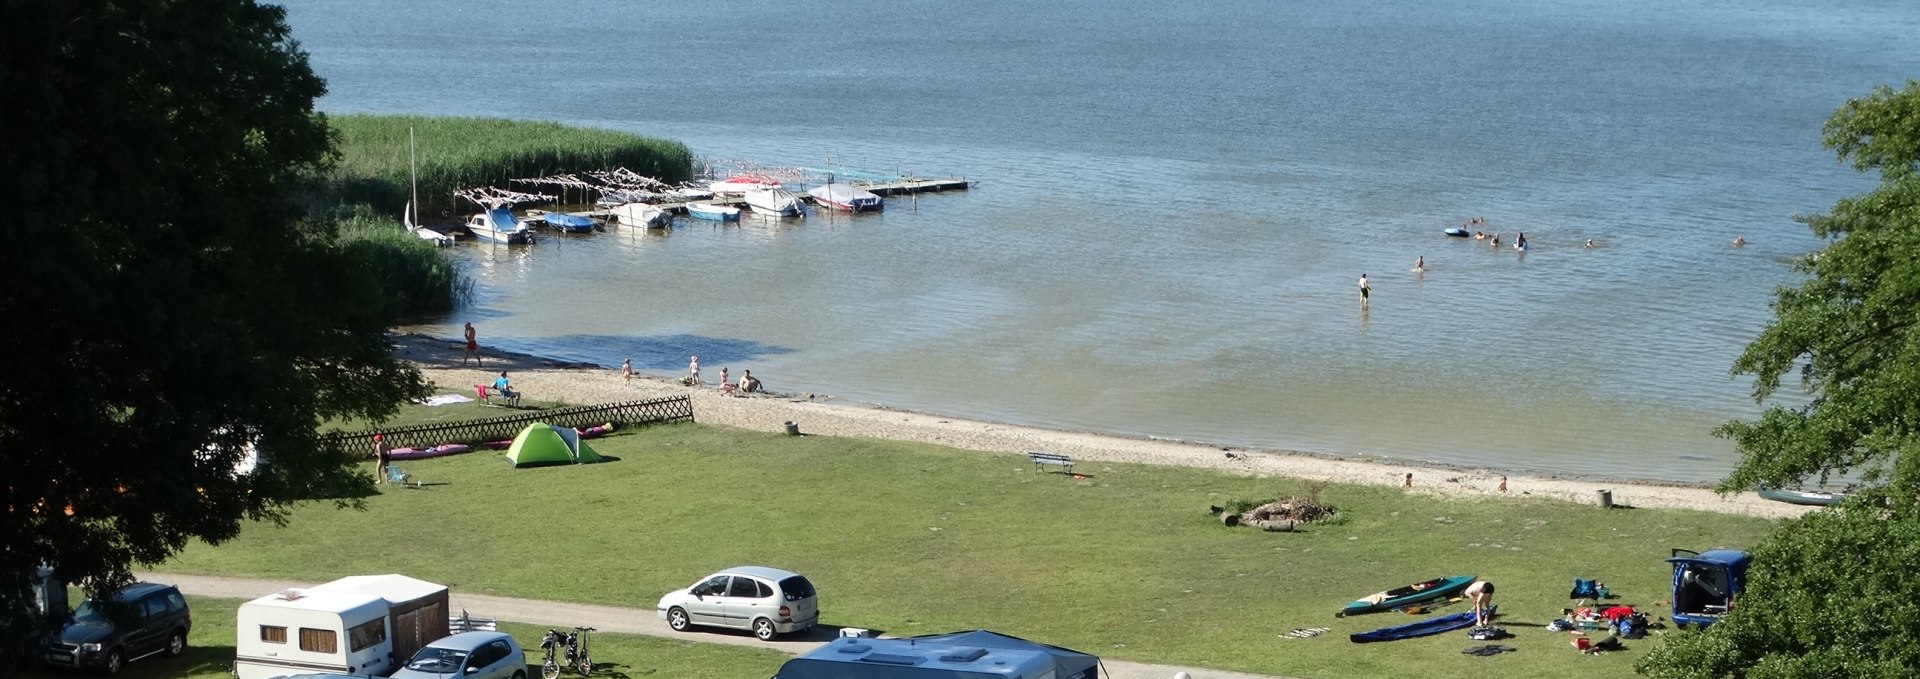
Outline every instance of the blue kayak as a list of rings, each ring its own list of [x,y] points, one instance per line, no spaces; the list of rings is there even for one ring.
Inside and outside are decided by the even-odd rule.
[[[1351,634],[1349,639],[1355,643],[1366,643],[1406,639],[1426,636],[1473,626],[1475,622],[1475,615],[1468,611],[1397,626]],[[1495,607],[1490,607],[1488,613],[1490,618],[1495,611]]]

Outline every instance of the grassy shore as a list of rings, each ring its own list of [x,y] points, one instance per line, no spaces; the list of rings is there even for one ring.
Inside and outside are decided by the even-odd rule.
[[[810,574],[822,593],[824,621],[905,635],[983,627],[1122,659],[1311,677],[1533,677],[1564,671],[1568,661],[1622,675],[1653,640],[1630,642],[1631,650],[1600,659],[1576,659],[1565,637],[1537,629],[1560,612],[1573,577],[1602,579],[1629,604],[1651,605],[1666,599],[1668,547],[1748,546],[1768,527],[1766,521],[1687,511],[1615,510],[1528,499],[1458,499],[1375,487],[1323,486],[1182,468],[1100,463],[1083,464],[1084,479],[1035,471],[1024,457],[963,452],[925,444],[810,436],[797,438],[696,425],[645,428],[592,442],[596,449],[621,460],[603,465],[510,470],[491,452],[405,464],[428,488],[384,491],[357,513],[318,504],[299,509],[287,526],[253,525],[228,546],[191,546],[160,571],[322,580],[358,573],[401,572],[475,592],[640,607],[716,568],[745,563],[773,564]],[[1418,579],[1453,573],[1474,573],[1499,583],[1501,607],[1522,651],[1490,659],[1460,655],[1467,641],[1457,634],[1359,648],[1345,634],[1412,620],[1396,613],[1334,620],[1332,613],[1351,598]],[[1313,493],[1341,508],[1345,520],[1294,535],[1224,528],[1203,510],[1226,499]],[[1333,633],[1312,639],[1279,638],[1288,629],[1331,626]]]
[[[329,124],[337,131],[340,158],[329,180],[331,193],[346,203],[364,203],[381,212],[398,215],[409,194],[409,129],[415,133],[422,214],[430,218],[444,210],[455,210],[450,193],[457,189],[482,185],[508,187],[507,179],[622,167],[669,182],[685,181],[692,173],[692,154],[683,143],[608,130],[567,126],[558,123],[480,118],[348,114],[329,116]],[[535,187],[511,186],[523,190],[549,190]]]
[[[593,654],[597,675],[636,677],[653,676],[693,679],[734,679],[771,676],[789,656],[774,651],[671,640],[643,636],[600,633],[593,637]],[[188,596],[194,624],[189,636],[187,652],[179,659],[153,657],[128,664],[121,679],[233,679],[228,670],[235,656],[235,611],[243,601]],[[501,624],[501,630],[513,635],[526,651],[530,664],[529,677],[540,677],[538,641],[545,630],[531,625]],[[40,668],[22,672],[23,679],[69,679],[83,675]]]

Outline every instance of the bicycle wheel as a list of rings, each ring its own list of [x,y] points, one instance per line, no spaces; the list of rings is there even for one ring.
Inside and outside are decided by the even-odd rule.
[[[542,675],[543,679],[558,679],[561,673],[560,666],[551,658],[547,658],[543,664],[542,669]]]
[[[577,671],[583,676],[591,674],[593,665],[590,658],[584,656],[578,661]]]

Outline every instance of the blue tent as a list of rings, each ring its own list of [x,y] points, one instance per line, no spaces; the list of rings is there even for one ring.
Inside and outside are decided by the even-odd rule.
[[[1092,655],[983,630],[975,630],[902,639],[843,638],[785,663],[774,679],[1028,679],[1049,674],[1060,679],[1097,679],[1098,658]]]

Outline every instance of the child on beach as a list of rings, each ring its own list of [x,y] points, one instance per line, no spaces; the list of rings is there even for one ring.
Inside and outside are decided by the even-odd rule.
[[[375,482],[379,484],[384,483],[389,471],[391,456],[391,449],[380,434],[376,433],[373,437],[374,456],[376,460],[376,467]]]
[[[694,385],[701,384],[698,356],[693,354],[690,359],[689,368],[689,377]]]
[[[725,394],[732,395],[733,385],[729,380],[729,373],[727,367],[723,367],[720,374],[720,382],[719,386]]]
[[[621,370],[621,374],[624,380],[630,383],[633,376],[633,372],[631,364],[631,359],[629,358],[623,360]]]

